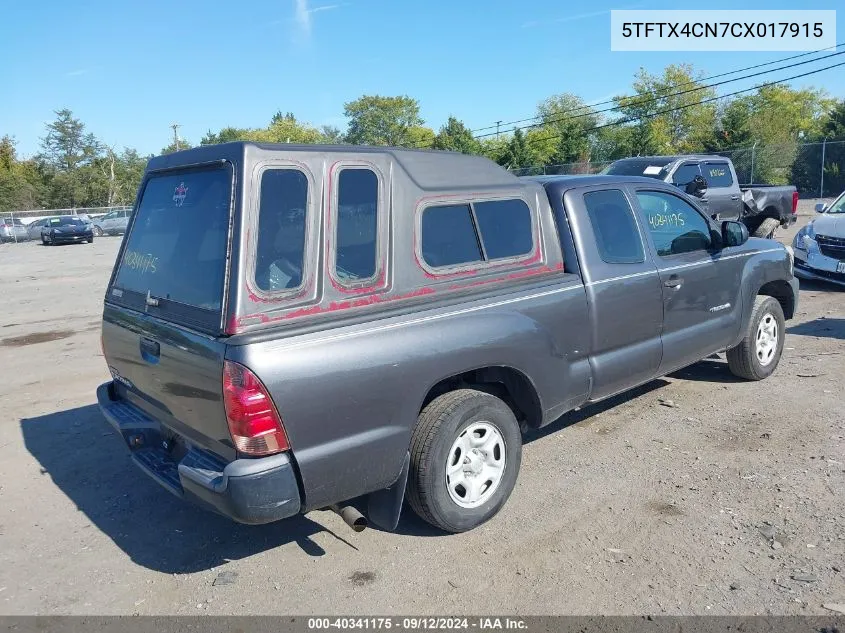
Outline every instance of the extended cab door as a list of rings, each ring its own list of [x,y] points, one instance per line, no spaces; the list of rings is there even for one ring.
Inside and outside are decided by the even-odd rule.
[[[661,342],[660,337],[663,315],[662,293],[657,269],[645,245],[644,230],[632,209],[631,192],[624,184],[616,187],[594,187],[567,191],[563,198],[579,257],[590,310],[591,365],[593,378],[590,400],[599,400],[656,377],[661,358]]]
[[[742,254],[735,253],[730,249],[716,250],[712,233],[716,228],[701,212],[679,195],[667,190],[650,188],[646,185],[635,187],[635,199],[648,228],[649,246],[656,262],[662,287],[663,307],[662,359],[658,373],[662,375],[698,361],[710,354],[724,349],[738,335],[741,319],[741,273],[744,259]]]
[[[731,163],[726,160],[704,160],[700,166],[702,174],[707,183],[708,187],[703,199],[707,201],[706,213],[719,220],[738,220],[741,214],[742,206],[741,193]]]

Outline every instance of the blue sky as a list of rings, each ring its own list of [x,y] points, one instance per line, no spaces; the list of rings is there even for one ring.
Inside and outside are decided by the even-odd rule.
[[[473,128],[533,116],[537,102],[554,93],[569,91],[595,102],[626,93],[639,66],[658,73],[667,63],[690,62],[710,75],[784,57],[796,53],[635,53],[610,51],[609,9],[678,9],[676,0],[565,1],[439,0],[412,2],[393,0],[249,0],[239,3],[203,0],[94,1],[58,3],[30,2],[5,3],[0,33],[7,54],[0,70],[0,81],[5,93],[0,101],[0,133],[16,136],[20,155],[35,154],[46,122],[62,107],[70,108],[103,142],[118,147],[133,147],[144,153],[156,153],[171,141],[170,123],[181,123],[180,135],[195,144],[208,129],[264,126],[276,110],[291,111],[302,121],[344,127],[343,104],[363,94],[409,95],[419,99],[425,122],[436,130],[451,113]],[[786,1],[744,2],[713,0],[694,9],[844,9],[840,2]],[[835,96],[845,97],[845,66],[798,81],[797,85],[822,85]],[[845,41],[845,9],[837,17],[838,41]],[[772,74],[770,79],[810,70],[821,63]],[[759,79],[725,85],[720,93],[751,86]]]

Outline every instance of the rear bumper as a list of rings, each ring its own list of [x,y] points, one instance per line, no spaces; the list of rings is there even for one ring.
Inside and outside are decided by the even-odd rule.
[[[112,383],[105,383],[97,388],[98,403],[105,418],[120,434],[129,449],[135,464],[172,494],[217,512],[238,522],[248,524],[263,524],[290,517],[300,512],[301,503],[296,476],[288,454],[284,453],[257,459],[240,459],[227,463],[211,452],[190,444],[181,459],[174,458],[161,431],[160,424],[136,406],[124,400],[114,399]]]

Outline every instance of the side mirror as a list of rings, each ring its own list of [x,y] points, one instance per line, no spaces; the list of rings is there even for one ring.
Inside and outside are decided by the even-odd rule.
[[[740,246],[746,243],[749,238],[749,232],[744,223],[736,221],[724,221],[721,226],[722,234],[722,242],[725,247]]]
[[[705,179],[701,176],[696,176],[685,186],[685,192],[689,195],[701,198],[707,191],[707,184]]]
[[[818,213],[825,213],[827,210],[827,206],[823,203],[817,203],[815,206],[815,211]]]

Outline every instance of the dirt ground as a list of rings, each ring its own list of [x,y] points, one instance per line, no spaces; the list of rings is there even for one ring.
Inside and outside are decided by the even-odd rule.
[[[797,317],[788,326],[785,355],[775,375],[761,384],[736,381],[722,359],[706,361],[612,401],[567,416],[527,440],[518,486],[502,513],[479,530],[456,536],[437,534],[406,509],[396,534],[371,529],[356,535],[336,515],[323,511],[263,527],[245,527],[179,502],[135,468],[95,405],[94,388],[108,378],[98,338],[102,299],[119,238],[101,238],[93,244],[48,248],[35,243],[0,246],[0,399],[0,614],[465,614],[830,614],[821,605],[845,602],[845,405],[840,385],[845,367],[845,290],[804,282]]]

